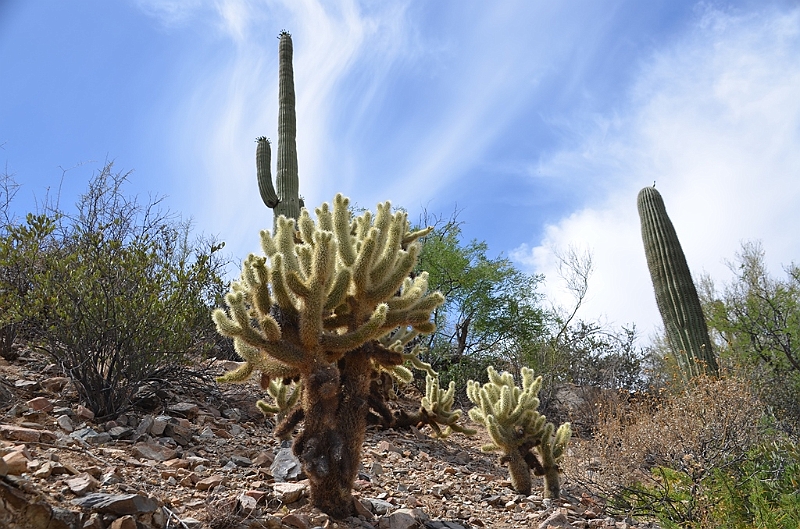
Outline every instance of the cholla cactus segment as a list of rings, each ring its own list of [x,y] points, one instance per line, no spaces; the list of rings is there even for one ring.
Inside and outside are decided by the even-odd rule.
[[[282,379],[271,379],[267,388],[268,393],[272,398],[275,403],[270,403],[264,400],[258,400],[257,405],[262,412],[266,415],[277,414],[279,422],[298,404],[302,389],[302,383],[296,383]]]
[[[554,436],[555,426],[537,411],[540,402],[538,397],[543,377],[534,377],[533,371],[527,368],[521,369],[522,387],[517,387],[510,373],[500,373],[488,367],[489,382],[482,386],[473,380],[468,382],[467,395],[477,406],[468,412],[473,421],[484,424],[493,442],[482,447],[484,451],[500,450],[504,453],[503,460],[508,462],[512,483],[518,492],[529,495],[531,487],[530,470],[545,477],[545,497],[557,498],[560,490],[558,474],[558,463],[562,458],[571,435],[570,423],[562,424]],[[534,448],[539,457],[533,453]]]
[[[462,409],[453,410],[455,383],[451,381],[447,390],[443,390],[440,385],[438,376],[426,375],[426,394],[422,400],[421,407],[429,419],[428,423],[434,431],[436,438],[447,438],[453,431],[473,436],[477,431],[458,424],[462,414]],[[445,427],[440,429],[439,424]]]

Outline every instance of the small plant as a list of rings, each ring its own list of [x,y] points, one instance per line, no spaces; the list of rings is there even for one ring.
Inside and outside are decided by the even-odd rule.
[[[542,376],[535,378],[532,369],[522,367],[522,388],[516,386],[511,373],[498,374],[493,367],[488,367],[489,382],[482,386],[473,380],[468,382],[467,393],[470,400],[478,406],[469,410],[469,417],[486,427],[492,442],[482,447],[484,451],[500,450],[504,453],[502,461],[507,463],[512,484],[520,494],[530,495],[532,486],[530,472],[544,477],[545,486],[544,495],[547,499],[560,497],[559,463],[563,456],[571,436],[570,423],[561,424],[558,429],[537,411],[539,404],[538,394],[541,388]]]
[[[184,374],[189,353],[204,353],[202,338],[212,327],[206,315],[224,285],[219,274],[224,263],[216,253],[222,246],[189,241],[189,226],[170,214],[159,211],[157,201],[142,205],[122,192],[127,175],[113,172],[110,164],[93,178],[73,213],[54,211],[43,217],[29,217],[30,229],[39,233],[42,239],[33,274],[28,279],[28,291],[23,300],[29,317],[30,345],[43,351],[72,379],[83,403],[93,411],[98,420],[111,418],[128,410]]]

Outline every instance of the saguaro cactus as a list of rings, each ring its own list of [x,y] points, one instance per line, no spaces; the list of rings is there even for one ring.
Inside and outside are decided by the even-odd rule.
[[[251,254],[244,263],[241,279],[233,284],[225,300],[228,310],[214,310],[213,317],[219,332],[232,338],[245,364],[220,379],[225,382],[243,381],[259,370],[263,378],[299,378],[303,385],[301,404],[275,429],[278,436],[304,421],[303,431],[295,437],[293,448],[309,478],[312,504],[338,519],[354,513],[351,490],[357,474],[370,404],[370,385],[376,365],[390,367],[403,363],[403,353],[384,346],[377,340],[400,327],[427,334],[435,329],[430,313],[444,301],[440,292],[428,293],[426,272],[409,278],[420,250],[417,240],[431,230],[410,232],[406,213],[392,213],[389,202],[379,205],[374,220],[370,211],[352,220],[347,198],[337,195],[331,212],[327,203],[317,209],[315,222],[304,208],[297,222],[279,216],[275,235],[263,230],[260,237],[266,257]]]
[[[299,196],[299,185],[296,143],[296,126],[295,95],[292,60],[293,50],[291,35],[284,30],[280,35],[279,54],[279,107],[278,130],[278,152],[276,182],[274,188],[271,177],[271,150],[269,140],[265,137],[258,137],[256,155],[257,179],[262,200],[269,208],[273,209],[275,222],[273,232],[277,226],[277,218],[281,215],[295,219],[299,217],[302,205]]]
[[[560,495],[559,463],[563,456],[571,436],[571,427],[569,423],[561,424],[558,429],[537,411],[540,402],[538,396],[542,382],[542,376],[535,378],[532,369],[522,367],[522,388],[516,386],[510,373],[498,374],[494,368],[488,367],[489,382],[482,386],[477,382],[468,380],[467,393],[470,400],[478,406],[468,411],[471,420],[485,425],[492,442],[482,447],[483,451],[501,450],[504,454],[502,461],[507,463],[512,484],[520,494],[530,495],[532,485],[530,471],[539,476],[543,476],[545,484],[544,497],[557,499]],[[533,453],[534,448],[539,456]]]
[[[647,262],[654,288],[657,304],[664,323],[668,342],[676,354],[683,377],[687,380],[702,373],[717,376],[718,369],[698,295],[676,232],[669,218],[661,194],[653,187],[646,187],[639,192],[637,202],[641,223],[641,229]]]

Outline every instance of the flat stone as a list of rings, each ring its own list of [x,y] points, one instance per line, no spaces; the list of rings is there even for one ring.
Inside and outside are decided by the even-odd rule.
[[[573,527],[569,522],[565,514],[561,513],[563,512],[556,511],[549,516],[543,521],[538,526],[539,529],[560,528],[568,529]]]
[[[211,489],[220,486],[227,479],[223,476],[218,475],[214,475],[209,477],[202,479],[196,483],[195,487],[199,490],[203,491]]]
[[[69,378],[65,377],[52,377],[41,381],[41,386],[48,392],[56,394],[61,392],[66,387],[69,382]]]
[[[299,529],[310,529],[311,526],[309,517],[303,514],[291,513],[281,518],[281,522],[285,525]]]
[[[52,475],[53,469],[53,462],[47,461],[41,465],[34,473],[33,471],[33,476],[40,479],[45,479]]]
[[[189,467],[189,461],[185,459],[176,458],[164,461],[164,466],[170,468],[181,469],[185,469]]]
[[[158,504],[156,500],[150,497],[139,494],[116,494],[92,493],[80,498],[76,499],[71,502],[78,507],[87,509],[93,512],[106,513],[118,515],[132,515],[153,512],[158,508]]]
[[[159,436],[163,435],[167,425],[172,417],[161,415],[154,418],[149,430],[150,434],[154,436]]]
[[[130,515],[127,515],[116,519],[113,521],[109,527],[109,529],[137,529],[137,525],[136,521],[134,517]]]
[[[275,456],[270,452],[260,452],[255,458],[252,462],[254,466],[259,467],[269,467],[274,461]]]
[[[135,434],[135,430],[129,427],[125,426],[115,426],[108,430],[109,435],[114,439],[127,440],[133,438]]]
[[[8,464],[6,463],[4,458],[0,458],[0,477],[2,477],[8,475]]]
[[[94,419],[95,415],[91,410],[79,404],[76,411],[76,416],[82,420],[90,420]]]
[[[191,437],[192,435],[191,428],[180,424],[171,422],[165,426],[164,434],[174,439],[179,444],[182,446],[188,446],[191,442]]]
[[[250,512],[256,509],[258,501],[254,498],[246,494],[241,494],[238,498],[239,505],[242,510],[246,512]]]
[[[189,419],[193,419],[197,417],[199,413],[199,408],[196,404],[188,403],[179,403],[169,407],[168,410],[171,414]]]
[[[57,419],[57,423],[59,427],[63,430],[68,433],[72,433],[74,430],[74,425],[71,419],[68,415],[64,414],[65,415],[60,415]]]
[[[6,467],[6,475],[20,475],[27,472],[28,459],[21,450],[15,450],[2,457]]]
[[[173,459],[177,458],[177,451],[161,445],[153,443],[138,443],[133,446],[132,451],[133,455],[141,459],[147,459],[164,462]]]
[[[7,439],[22,442],[39,442],[43,436],[50,438],[55,438],[54,434],[46,431],[6,424],[2,424],[0,427],[0,431]]]
[[[22,379],[14,381],[14,387],[21,389],[34,389],[39,384],[35,381],[33,381]]]
[[[37,397],[26,402],[27,405],[34,411],[38,412],[47,413],[51,412],[54,408],[53,404],[45,397]]]
[[[98,513],[92,513],[86,522],[85,521],[81,529],[104,529],[104,526],[101,515]]]
[[[154,422],[153,416],[148,415],[141,418],[141,419],[136,427],[136,437],[142,436],[150,432],[150,430]]]
[[[285,504],[293,503],[302,498],[306,491],[307,487],[306,483],[302,482],[278,482],[273,485],[273,490],[276,498]]]
[[[235,465],[242,467],[248,467],[252,465],[252,461],[248,458],[243,456],[234,455],[229,458]]]
[[[378,526],[381,529],[412,529],[417,527],[422,523],[428,520],[428,516],[423,513],[420,509],[404,509],[397,509],[391,514],[380,519]]]
[[[87,473],[84,473],[69,479],[65,480],[65,482],[72,492],[78,496],[82,496],[88,493],[96,491],[100,486],[100,484],[96,478]]]
[[[299,478],[302,472],[302,467],[300,461],[293,453],[290,447],[280,448],[270,468],[270,471],[275,480],[279,482],[295,481]]]
[[[257,503],[261,501],[268,494],[264,491],[258,490],[248,490],[243,494],[254,499]]]
[[[366,501],[370,504],[368,507],[373,514],[379,515],[383,515],[388,513],[396,507],[396,506],[389,502],[381,499],[371,498],[367,498]]]

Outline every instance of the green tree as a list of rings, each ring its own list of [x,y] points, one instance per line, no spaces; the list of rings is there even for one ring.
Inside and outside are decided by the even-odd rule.
[[[782,418],[790,419],[795,428],[800,428],[800,267],[794,264],[785,267],[786,276],[782,279],[773,277],[767,269],[764,250],[759,242],[745,242],[734,262],[728,264],[735,278],[718,293],[708,278],[704,283],[704,298],[710,325],[723,343],[726,355],[738,366],[747,370],[746,375],[754,381],[763,393],[763,397]]]
[[[504,257],[492,258],[488,256],[488,244],[475,240],[465,243],[462,239],[461,224],[454,214],[449,220],[424,216],[421,225],[434,225],[434,230],[425,237],[417,269],[427,271],[430,288],[441,291],[445,296],[445,302],[433,312],[438,330],[427,338],[428,359],[446,382],[455,379],[459,393],[463,394],[468,379],[485,380],[488,365],[499,365],[518,373],[531,351],[546,346],[551,315],[541,307],[542,296],[536,290],[543,276],[524,274],[509,259]]]

